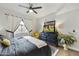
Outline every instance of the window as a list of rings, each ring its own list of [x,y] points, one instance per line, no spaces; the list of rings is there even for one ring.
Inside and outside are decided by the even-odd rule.
[[[18,35],[17,34],[22,36],[23,35],[30,33],[29,32],[25,26],[23,21],[21,21],[17,29],[14,33],[14,35]]]

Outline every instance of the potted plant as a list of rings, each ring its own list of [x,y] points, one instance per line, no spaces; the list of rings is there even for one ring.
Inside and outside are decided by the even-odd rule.
[[[59,33],[58,37],[59,41],[59,43],[63,45],[64,49],[67,50],[69,45],[70,46],[73,44],[75,44],[73,43],[77,41],[76,38],[72,33],[66,34]]]

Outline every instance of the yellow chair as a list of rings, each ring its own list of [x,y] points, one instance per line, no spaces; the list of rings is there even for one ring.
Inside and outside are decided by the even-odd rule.
[[[38,40],[40,36],[40,33],[38,32],[33,32],[33,37],[37,38]]]

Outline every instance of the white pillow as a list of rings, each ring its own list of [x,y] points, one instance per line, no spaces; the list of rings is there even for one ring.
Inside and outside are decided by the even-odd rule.
[[[28,36],[24,36],[24,38],[25,38],[30,41],[30,42],[34,44],[39,48],[43,47],[47,45],[48,44],[43,41],[39,39],[33,38],[35,37]]]

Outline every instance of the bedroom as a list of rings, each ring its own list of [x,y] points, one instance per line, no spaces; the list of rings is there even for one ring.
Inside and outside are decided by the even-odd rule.
[[[66,55],[70,56],[75,55],[79,56],[79,41],[78,37],[79,33],[78,34],[79,30],[78,26],[79,16],[78,18],[79,12],[79,3],[0,3],[0,55],[3,56],[7,56],[5,55],[10,56],[8,55],[13,56],[30,56],[28,55],[33,56],[51,56],[49,55],[55,56],[59,56]],[[61,33],[65,35],[70,35],[70,33],[72,33],[75,35],[72,37],[76,37],[76,43],[75,40],[70,44],[70,40],[69,42],[67,41],[70,45],[66,44],[68,43],[63,42],[62,43],[58,41],[58,37],[59,33]],[[54,30],[49,31],[48,28],[52,28]],[[44,36],[47,35],[46,38],[41,36]],[[52,36],[52,41],[51,38],[51,34]],[[4,46],[8,45],[7,46],[7,47]],[[63,53],[60,52],[63,51]],[[60,40],[62,41],[62,39]],[[72,41],[72,38],[71,39]],[[75,44],[72,44],[73,43]],[[69,53],[70,52],[72,53]],[[72,54],[73,53],[75,54]]]

